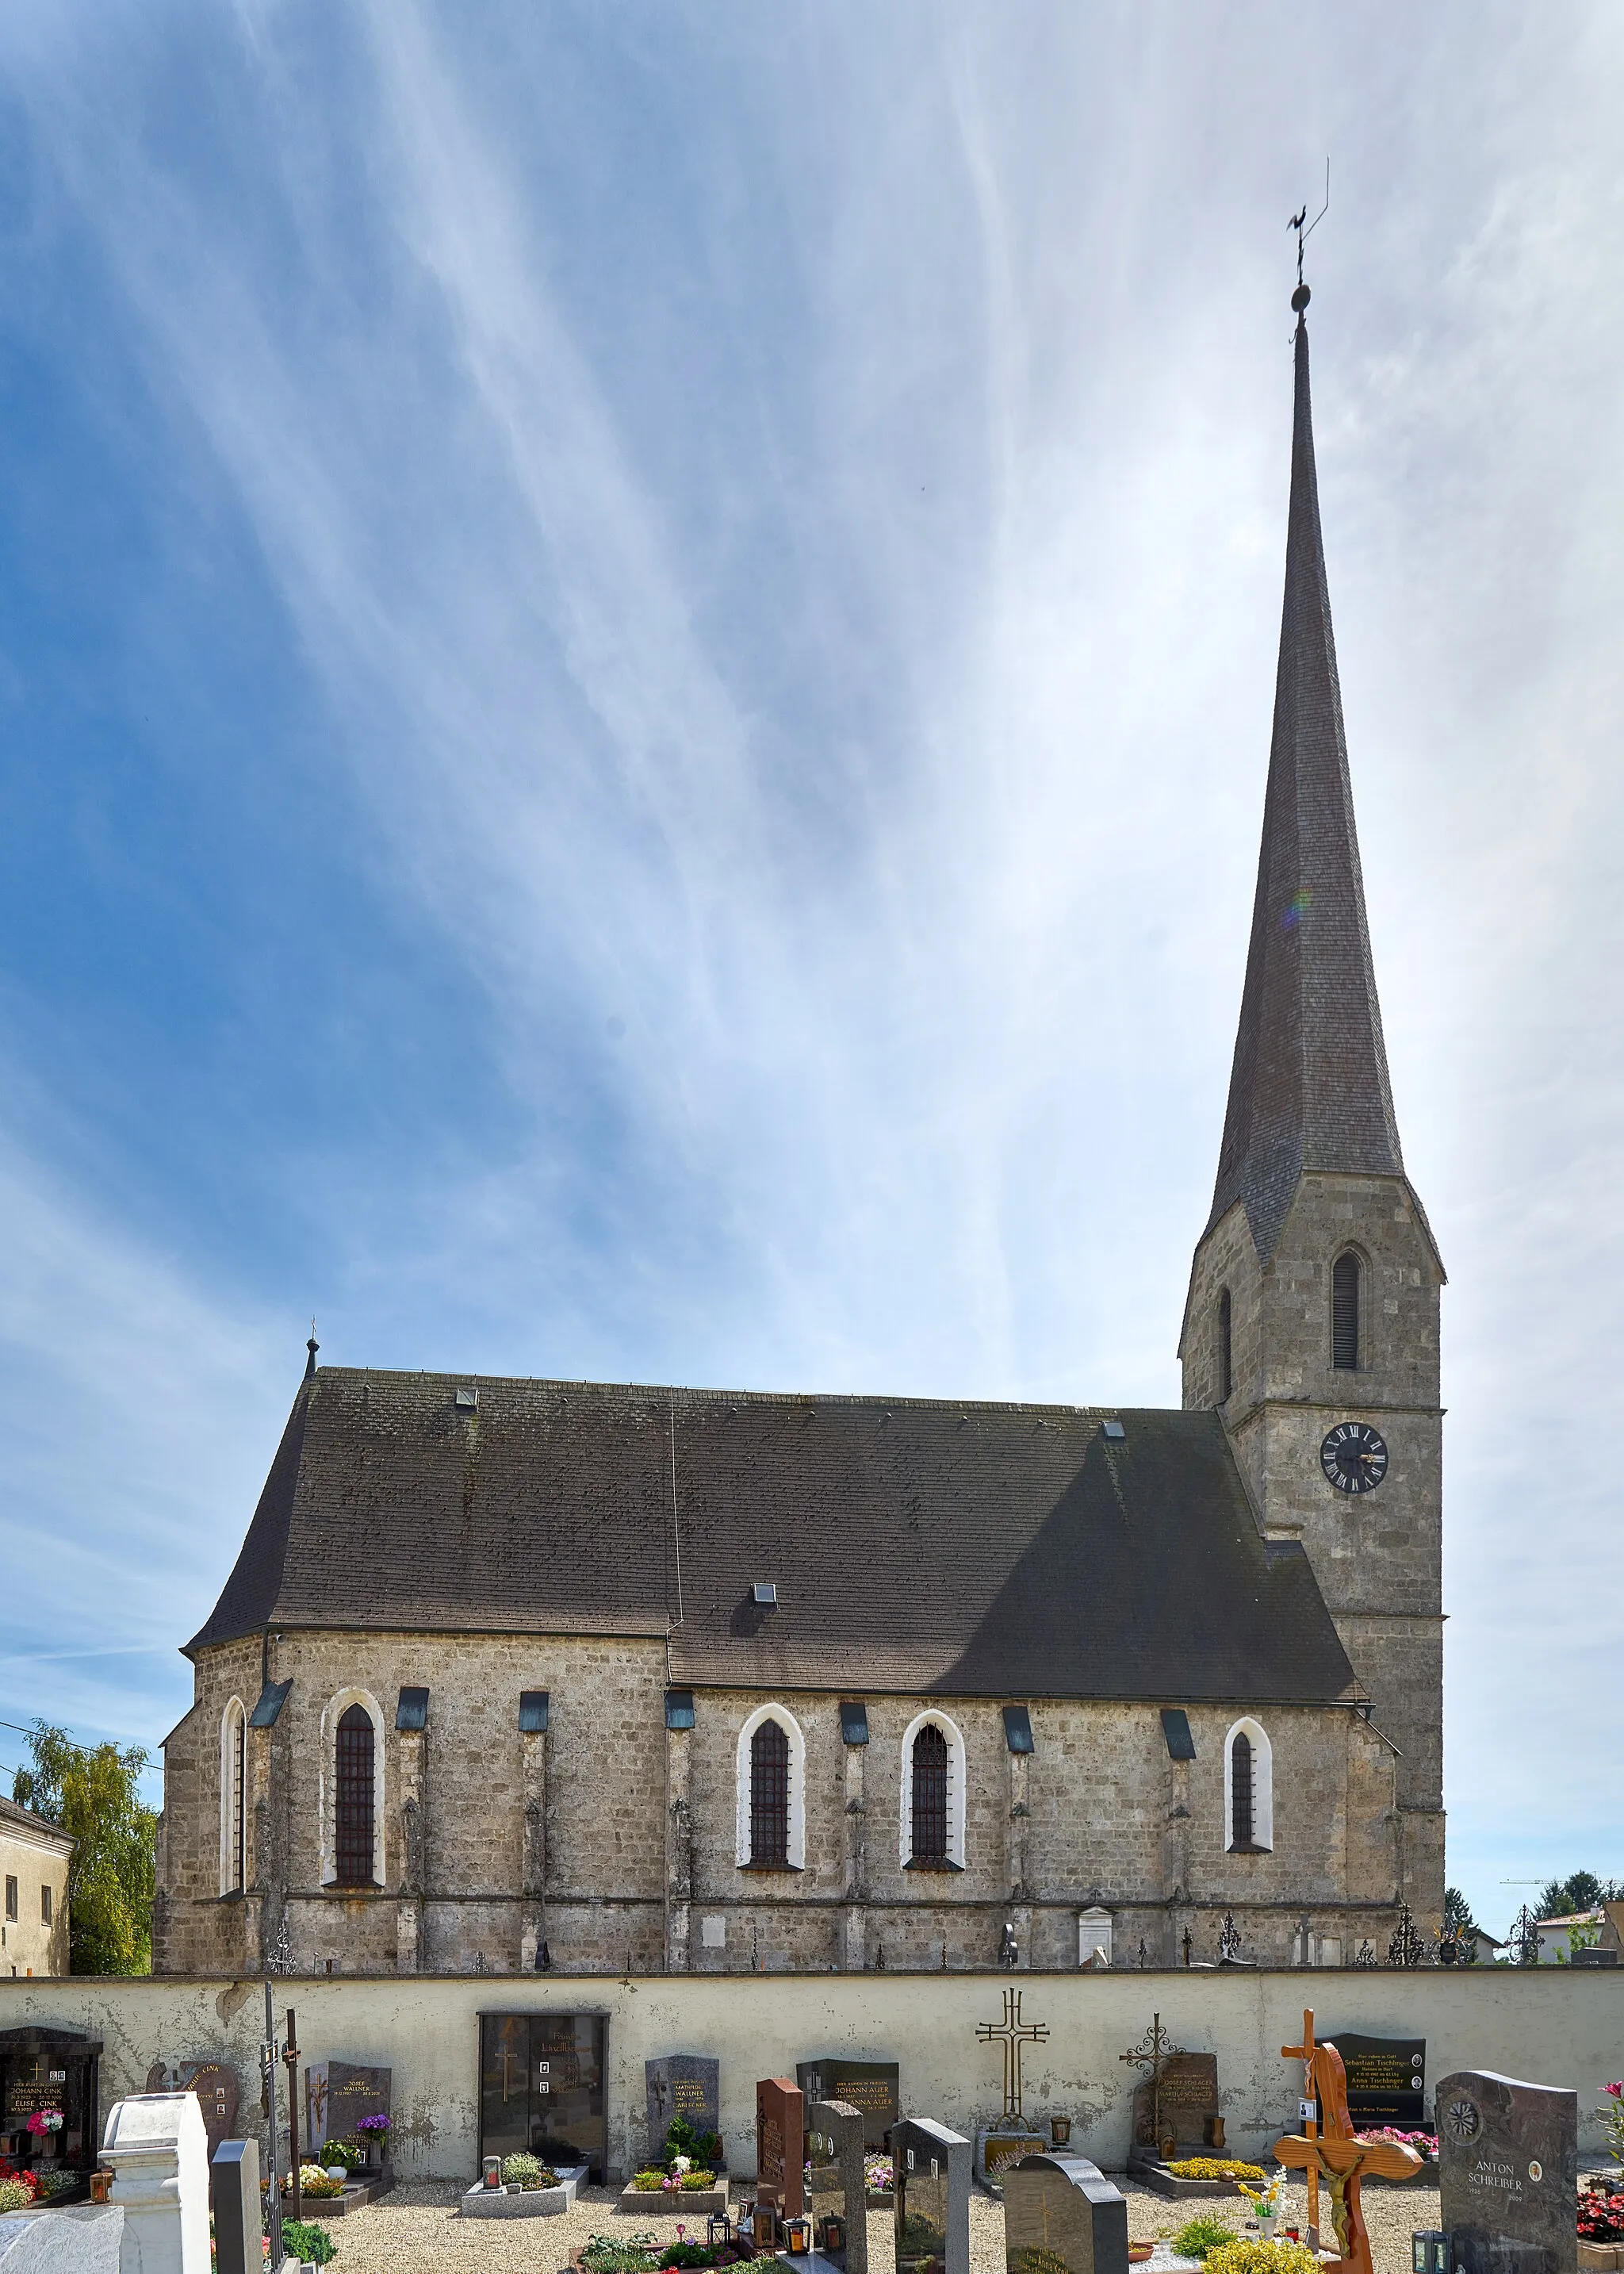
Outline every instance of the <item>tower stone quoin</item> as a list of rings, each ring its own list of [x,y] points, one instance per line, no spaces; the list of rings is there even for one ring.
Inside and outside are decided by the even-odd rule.
[[[1440,1293],[1446,1276],[1421,1203],[1404,1171],[1384,1047],[1363,888],[1322,544],[1312,426],[1307,331],[1300,306],[1295,342],[1295,412],[1286,575],[1274,725],[1251,942],[1213,1209],[1195,1254],[1180,1346],[1185,1407],[1218,1408],[1269,1538],[1302,1542],[1379,1730],[1395,1746],[1402,1891],[1419,1921],[1440,1924],[1443,1891]],[[1387,1458],[1364,1435],[1345,1457],[1359,1489],[1343,1490],[1326,1473],[1325,1441],[1349,1422],[1376,1433]]]

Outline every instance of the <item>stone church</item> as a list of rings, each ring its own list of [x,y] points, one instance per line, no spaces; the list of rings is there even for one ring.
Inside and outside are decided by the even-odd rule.
[[[167,1743],[154,1964],[165,1972],[697,1971],[1207,1964],[1229,1954],[1269,1965],[1384,1960],[1403,1903],[1425,1936],[1442,1903],[1440,1257],[1401,1157],[1369,945],[1324,565],[1300,288],[1286,574],[1274,724],[1251,944],[1212,1211],[1196,1248],[1182,1331],[1182,1411],[715,1391],[317,1367],[316,1344],[235,1568],[189,1653],[196,1702]]]

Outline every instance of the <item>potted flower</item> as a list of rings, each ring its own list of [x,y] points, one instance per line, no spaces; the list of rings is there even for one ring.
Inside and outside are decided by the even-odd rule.
[[[374,2159],[380,2170],[387,2157],[391,2120],[387,2114],[378,2113],[360,2118],[356,2127],[357,2141],[367,2151],[369,2159]]]

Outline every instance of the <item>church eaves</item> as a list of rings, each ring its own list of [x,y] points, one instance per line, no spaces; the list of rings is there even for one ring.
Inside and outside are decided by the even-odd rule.
[[[1259,1260],[1269,1261],[1301,1173],[1309,1171],[1403,1176],[1373,971],[1351,794],[1321,533],[1312,426],[1308,343],[1301,287],[1295,347],[1295,407],[1285,585],[1269,771],[1250,949],[1209,1231],[1237,1201],[1244,1203]]]

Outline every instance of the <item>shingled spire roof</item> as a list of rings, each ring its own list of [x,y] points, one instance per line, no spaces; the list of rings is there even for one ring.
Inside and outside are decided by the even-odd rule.
[[[1308,290],[1299,286],[1295,352],[1295,411],[1285,584],[1272,743],[1252,936],[1210,1228],[1238,1201],[1244,1202],[1259,1257],[1268,1261],[1301,1172],[1309,1170],[1403,1175],[1370,948],[1323,553],[1312,440],[1308,342],[1303,313]]]

